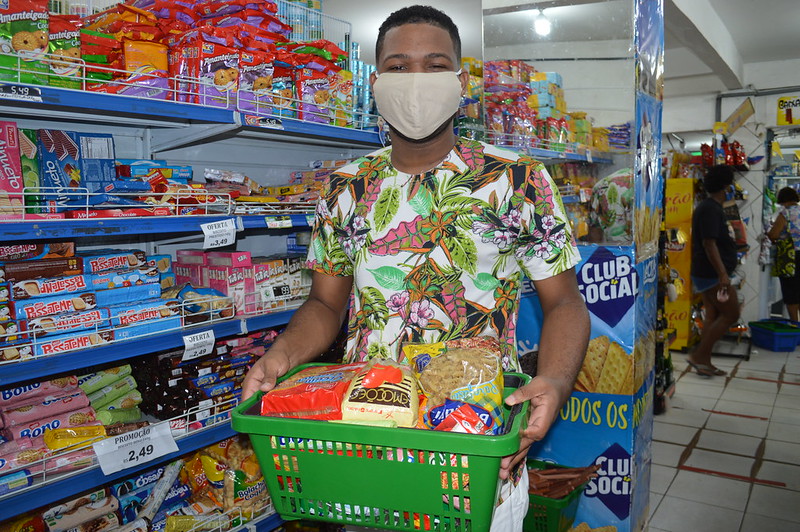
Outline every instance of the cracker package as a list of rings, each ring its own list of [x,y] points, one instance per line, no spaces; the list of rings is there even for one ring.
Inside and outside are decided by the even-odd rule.
[[[239,80],[239,54],[238,50],[215,44],[204,42],[200,46],[199,78],[202,82],[200,86],[200,104],[231,108],[235,107]]]
[[[273,114],[280,117],[292,118],[296,118],[296,107],[295,98],[296,98],[294,77],[293,75],[294,67],[281,63],[275,63],[271,89],[273,106],[274,106]]]
[[[0,81],[7,81],[43,85],[48,85],[49,67],[43,59],[48,50],[49,31],[48,0],[13,0],[0,3],[0,74]]]
[[[363,421],[367,422],[389,420],[395,421],[399,427],[413,427],[417,425],[419,396],[415,380],[409,367],[388,359],[373,359],[356,376],[351,382],[342,404],[342,419],[349,421]]]
[[[261,415],[292,418],[327,420],[337,420],[342,418],[342,401],[351,381],[364,366],[363,362],[344,365],[313,366],[302,370],[283,381],[262,397]]]
[[[79,78],[81,66],[80,31],[78,26],[79,18],[73,15],[59,15],[51,14],[49,25],[49,53],[54,57],[50,64],[51,73],[49,85],[66,88],[80,89],[82,85]]]
[[[498,341],[487,337],[480,338],[425,344],[406,344],[403,348],[403,352],[413,369],[421,390],[427,399],[423,418],[427,426],[433,427],[430,413],[445,405],[448,399],[473,404],[480,407],[490,415],[487,421],[488,432],[498,434],[503,424],[503,376]]]
[[[331,124],[333,114],[330,106],[332,94],[329,77],[325,73],[306,68],[295,71],[296,87],[299,102],[298,118],[305,121],[326,124]]]
[[[633,356],[628,354],[623,346],[603,335],[591,339],[587,348],[587,352],[576,382],[575,389],[579,391],[612,394],[630,394],[634,392],[633,371]]]
[[[251,110],[266,113],[271,112],[272,99],[271,94],[274,69],[273,63],[274,55],[267,52],[241,52],[240,66],[239,108],[243,110]]]

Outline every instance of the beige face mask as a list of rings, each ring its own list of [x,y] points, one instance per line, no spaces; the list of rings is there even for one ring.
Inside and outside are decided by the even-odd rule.
[[[460,105],[462,88],[458,76],[462,71],[457,72],[407,73],[386,72],[377,76],[373,86],[374,95],[378,111],[390,125],[405,137],[416,140],[424,139],[432,134],[456,113]]]

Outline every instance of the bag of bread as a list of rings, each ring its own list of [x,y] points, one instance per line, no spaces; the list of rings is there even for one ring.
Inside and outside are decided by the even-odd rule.
[[[448,399],[473,404],[488,412],[489,419],[484,420],[490,434],[499,434],[503,421],[503,377],[499,345],[498,340],[488,337],[471,338],[428,344],[407,344],[403,346],[403,353],[409,361],[422,391],[427,398],[423,419],[428,427],[434,428],[430,413],[444,406]]]
[[[342,419],[348,421],[359,421],[368,422],[390,420],[395,421],[398,427],[413,427],[417,425],[418,409],[418,392],[415,380],[409,367],[388,359],[372,359],[352,380],[342,405]]]
[[[343,399],[352,379],[364,366],[363,362],[344,365],[329,365],[313,366],[303,369],[280,383],[262,397],[261,415],[291,418],[327,420],[338,420],[342,418],[341,408]]]

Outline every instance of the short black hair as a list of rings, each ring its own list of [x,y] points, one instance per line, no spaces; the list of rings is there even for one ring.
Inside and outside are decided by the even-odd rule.
[[[711,194],[725,189],[733,183],[734,176],[733,169],[727,165],[717,165],[708,169],[704,178],[703,184],[707,193]]]
[[[800,202],[800,196],[796,190],[790,187],[785,187],[780,189],[777,195],[777,203],[782,204],[788,202]]]
[[[450,35],[456,55],[457,61],[460,62],[461,58],[461,41],[458,29],[452,19],[443,12],[430,6],[416,5],[403,8],[390,14],[384,22],[380,26],[376,43],[376,52],[375,57],[377,63],[381,53],[385,39],[386,34],[389,30],[407,24],[423,23],[435,26],[446,30]]]

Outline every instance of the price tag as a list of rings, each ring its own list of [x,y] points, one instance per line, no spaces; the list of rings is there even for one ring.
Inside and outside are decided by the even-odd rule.
[[[586,154],[586,158],[588,163],[593,163],[593,155],[591,150],[587,149]]]
[[[313,227],[314,226],[315,216],[313,215],[306,215],[306,223],[309,227]]]
[[[280,285],[278,286],[272,287],[273,291],[273,300],[278,301],[285,300],[291,298],[291,288],[287,285]]]
[[[271,129],[283,130],[284,128],[281,118],[269,117],[265,117],[254,115],[245,115],[244,118],[245,124],[249,126]]]
[[[269,229],[277,229],[292,228],[293,226],[290,216],[266,216],[266,224]]]
[[[119,471],[146,463],[179,450],[170,430],[168,422],[162,422],[133,431],[105,439],[94,443],[93,447],[102,471],[106,475],[110,475]]]
[[[0,97],[8,99],[37,102],[42,103],[41,89],[37,87],[31,87],[18,85],[0,84]]]
[[[213,351],[215,340],[214,330],[208,330],[201,332],[183,336],[183,340],[185,347],[184,353],[182,359],[184,361],[191,360],[209,354]]]
[[[204,235],[203,249],[227,246],[236,242],[236,221],[232,217],[218,222],[214,222],[200,225]]]

